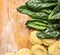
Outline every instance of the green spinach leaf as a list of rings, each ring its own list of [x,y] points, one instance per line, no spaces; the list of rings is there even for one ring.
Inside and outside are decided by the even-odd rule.
[[[27,7],[36,11],[40,11],[41,9],[54,7],[57,5],[57,0],[30,0],[26,3],[26,7]]]
[[[54,29],[53,26],[49,26],[51,27],[46,27],[48,28],[44,31],[39,31],[37,32],[37,36],[38,38],[49,39],[56,39],[60,37],[60,31]]]
[[[37,37],[45,39],[52,39],[59,38],[60,34],[60,0],[30,0],[24,5],[23,5],[16,9],[19,11],[19,12],[27,15],[31,17],[32,19],[33,17],[33,19],[26,22],[26,26],[30,28],[38,30],[37,35]]]
[[[37,30],[45,30],[47,28],[48,24],[48,22],[47,21],[39,20],[30,20],[26,22],[26,26]]]
[[[26,14],[32,18],[37,19],[42,19],[47,20],[48,16],[51,12],[51,10],[50,9],[46,9],[42,10],[39,12],[35,12],[29,9],[25,6],[22,6],[16,9],[21,13]]]
[[[50,20],[55,20],[56,18],[56,20],[59,19],[60,19],[60,0],[58,0],[58,4],[51,13],[48,18]]]

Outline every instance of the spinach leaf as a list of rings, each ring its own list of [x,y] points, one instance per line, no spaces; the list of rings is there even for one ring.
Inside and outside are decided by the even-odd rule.
[[[33,19],[26,22],[26,26],[33,29],[38,30],[37,35],[37,37],[45,39],[52,39],[59,38],[60,34],[60,0],[29,0],[26,4],[19,7],[17,9],[19,12],[27,15],[31,17],[32,19],[33,17]]]
[[[46,27],[48,28],[44,31],[39,31],[37,32],[37,36],[38,38],[49,39],[54,39],[59,38],[60,34],[60,31],[54,29],[53,26],[49,26],[51,27]]]
[[[59,22],[59,20],[48,20],[49,23],[54,24],[58,24]]]
[[[51,13],[48,18],[50,20],[60,19],[60,6],[56,6],[55,8]]]
[[[55,29],[60,31],[60,24],[58,23],[54,24],[53,25],[53,26]]]
[[[51,15],[49,14],[53,11],[50,9],[44,9],[40,11],[43,12],[49,15]]]
[[[37,30],[45,30],[46,29],[48,25],[47,21],[39,20],[30,20],[26,22],[26,26]]]
[[[29,9],[25,6],[22,6],[16,9],[21,13],[26,14],[31,17],[35,19],[45,19],[45,21],[48,17],[48,16],[51,12],[51,10],[50,9],[46,9],[42,10],[39,12],[35,12]]]
[[[26,7],[30,8],[36,11],[40,11],[41,9],[54,7],[57,5],[57,0],[30,0],[26,3]]]
[[[56,20],[59,19],[60,19],[60,0],[58,0],[58,4],[51,13],[48,18],[50,20],[55,20],[56,18]]]

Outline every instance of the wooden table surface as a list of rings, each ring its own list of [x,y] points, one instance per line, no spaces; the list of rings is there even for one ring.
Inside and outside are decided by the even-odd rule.
[[[30,19],[28,16],[20,13],[16,10],[18,6],[19,7],[21,5],[26,4],[24,3],[28,0],[0,0],[0,55],[2,55],[6,52],[15,52],[19,50],[21,48],[28,47],[29,49],[31,45],[29,41],[29,35],[30,31],[26,28],[25,23],[26,21]]]

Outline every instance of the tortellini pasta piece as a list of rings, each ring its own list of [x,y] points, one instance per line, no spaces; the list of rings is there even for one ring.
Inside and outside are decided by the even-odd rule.
[[[13,53],[6,53],[3,55],[16,55]]]
[[[31,55],[32,54],[30,50],[26,48],[23,48],[19,50],[16,54],[17,55]]]
[[[41,39],[43,40],[43,44],[47,46],[49,46],[55,43],[57,41],[54,39]]]
[[[60,49],[58,45],[58,41],[55,42],[57,43],[52,44],[54,45],[49,46],[48,51],[49,55],[60,55]]]
[[[42,44],[42,39],[41,39],[36,36],[36,32],[38,31],[33,31],[32,33],[31,31],[30,38],[30,42],[33,44]]]
[[[59,47],[60,49],[60,38],[58,41]]]
[[[31,49],[32,54],[35,55],[47,55],[47,51],[46,48],[41,45],[37,44],[35,45],[33,45]]]

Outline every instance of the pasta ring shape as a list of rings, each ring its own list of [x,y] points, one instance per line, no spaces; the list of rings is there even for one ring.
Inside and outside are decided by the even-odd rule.
[[[55,42],[57,43],[52,44],[54,45],[49,46],[48,51],[49,55],[60,55],[60,50],[58,45],[58,41]]]
[[[47,55],[47,51],[46,48],[41,45],[37,44],[35,45],[33,45],[31,49],[32,54],[35,55]]]
[[[33,31],[32,33],[31,31],[30,38],[30,42],[33,44],[42,44],[42,39],[41,39],[36,36],[36,32],[38,31]]]
[[[54,39],[41,39],[43,40],[43,43],[45,46],[49,46],[55,43],[57,41]]]
[[[23,48],[19,50],[16,54],[17,55],[31,55],[31,51],[30,50],[26,48]]]

